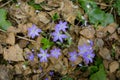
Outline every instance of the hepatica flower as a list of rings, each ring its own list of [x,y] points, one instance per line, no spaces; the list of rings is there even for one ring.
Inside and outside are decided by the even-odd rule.
[[[39,59],[40,57],[40,62],[47,62],[49,60],[47,58],[50,56],[47,52],[47,50],[43,50],[41,47],[40,52],[40,54],[38,54]]]
[[[95,55],[94,53],[90,51],[91,52],[86,52],[85,55],[84,53],[82,57],[83,57],[85,63],[88,64],[93,62],[93,57],[94,59]]]
[[[68,37],[68,36],[64,34],[62,34],[57,30],[51,34],[53,37],[53,41],[57,42],[56,41],[58,40],[62,43],[64,41],[62,40]]]
[[[35,54],[31,53],[29,54],[28,55],[28,60],[33,61],[34,59],[34,55]]]
[[[32,27],[28,28],[28,36],[32,38],[36,38],[34,37],[39,36],[39,34],[41,31],[41,29],[40,29],[35,25],[33,23]]]
[[[55,27],[55,31],[57,28],[60,32],[60,30],[64,32],[66,32],[67,27],[68,29],[67,22],[65,22],[59,21],[59,25],[58,23]]]
[[[95,57],[95,53],[94,55],[92,47],[93,46],[89,45],[84,44],[84,45],[78,47],[79,51],[79,52],[78,56],[79,54],[82,58],[83,57],[85,63],[88,64],[93,62],[93,58]]]
[[[61,54],[60,49],[56,48],[50,51],[51,52],[51,56],[56,58],[57,60],[58,58]]]
[[[78,55],[82,55],[81,56],[87,52],[91,51],[92,53],[93,51],[92,46],[84,44],[85,45],[79,46],[78,45],[79,53]]]
[[[70,52],[69,55],[70,56],[69,60],[73,62],[77,60],[77,56],[78,56],[76,51],[72,52]]]

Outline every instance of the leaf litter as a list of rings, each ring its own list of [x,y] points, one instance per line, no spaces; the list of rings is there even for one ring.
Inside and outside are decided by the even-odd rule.
[[[1,68],[5,63],[5,68],[0,69],[0,74],[2,73],[1,72],[5,72],[3,76],[5,76],[4,77],[0,77],[0,79],[5,80],[17,79],[21,79],[36,80],[40,79],[57,80],[61,79],[64,80],[74,80],[72,79],[79,80],[112,80],[110,79],[115,80],[120,78],[119,65],[120,47],[119,26],[119,22],[118,24],[114,22],[111,14],[103,12],[101,10],[106,10],[109,6],[103,1],[101,2],[100,0],[96,2],[98,4],[90,3],[94,6],[90,7],[95,9],[90,13],[86,11],[89,10],[89,7],[82,7],[87,3],[85,2],[81,3],[80,4],[81,0],[56,0],[58,1],[52,0],[17,0],[17,2],[12,1],[10,5],[9,3],[2,7],[8,12],[1,11],[4,13],[2,17],[3,17],[0,21],[6,23],[0,23],[0,46]],[[75,51],[79,54],[78,46],[80,46],[85,45],[83,44],[89,45],[91,40],[93,41],[93,49],[95,53],[95,57],[93,59],[93,63],[86,65],[85,66],[84,57],[80,56],[78,56],[77,60],[73,62],[70,61],[70,57],[68,53],[71,52]],[[48,62],[40,62],[41,56],[39,59],[38,54],[40,54],[40,48],[47,50],[48,54],[50,54],[50,50],[57,47],[61,49],[61,54],[60,56],[56,58],[52,57],[47,57]],[[64,34],[68,36],[68,38],[63,39],[63,43],[59,42],[61,40],[53,41],[54,36],[50,34],[55,31],[55,26],[59,24],[59,21],[67,22],[67,24],[68,28],[64,31],[60,30],[61,31],[57,30],[59,34]],[[42,30],[39,34],[39,36],[34,36],[36,37],[32,38],[28,35],[28,28],[32,27],[32,25],[36,25],[38,28]],[[7,75],[11,74],[9,72],[4,70],[11,70],[8,66],[8,65],[13,67],[15,68],[10,68],[16,72],[10,77]],[[95,72],[91,75],[88,68],[92,66],[96,66],[97,68],[99,70],[94,70],[95,68],[91,71]],[[52,76],[48,74],[51,70],[55,73]],[[32,54],[32,55],[33,60],[31,61],[28,57]],[[97,57],[101,58],[103,62],[101,63],[99,59],[97,62]],[[0,0],[0,4],[5,4],[3,0]],[[99,18],[100,16],[104,17],[108,21],[103,20],[103,18]],[[15,76],[17,77],[11,77],[14,75],[20,75],[24,77]],[[107,77],[113,74],[113,72],[115,76],[109,77]],[[96,8],[97,5],[99,5],[100,9]],[[3,32],[3,28],[5,30],[7,27],[7,30]],[[92,13],[96,15],[95,16],[90,14]],[[34,2],[31,5],[30,2]],[[101,12],[99,13],[97,15],[97,12]],[[109,18],[111,19],[109,22]],[[45,57],[45,53],[43,56]],[[34,30],[30,30],[33,31],[34,33]]]

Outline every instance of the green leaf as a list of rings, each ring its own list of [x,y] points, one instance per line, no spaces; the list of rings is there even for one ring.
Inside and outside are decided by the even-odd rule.
[[[9,26],[10,27],[12,25],[10,21],[4,20],[5,21],[1,21],[0,24],[0,28],[4,30],[7,30]]]
[[[0,22],[7,19],[6,18],[7,13],[5,9],[0,9]]]
[[[37,4],[33,1],[35,0],[31,0],[27,3],[37,10],[42,10],[42,8],[40,4]]]
[[[98,68],[101,63],[102,65],[102,58],[98,57],[95,57],[95,66],[98,66]]]
[[[99,67],[99,71],[90,76],[90,80],[106,80],[106,75],[103,64],[102,63]]]
[[[45,38],[42,38],[41,43],[43,43],[43,44],[42,48],[45,49],[50,48],[54,43]]]
[[[55,21],[59,19],[59,15],[56,13],[52,16],[52,20]]]
[[[115,0],[115,4],[114,2],[113,6],[117,11],[117,12],[120,17],[120,0]]]
[[[113,18],[112,14],[106,13],[99,8],[95,2],[96,1],[90,0],[78,0],[78,1],[83,9],[84,9],[86,13],[87,13],[89,18],[89,22],[93,24],[99,24],[103,26],[105,26],[109,24],[114,22],[114,18]],[[119,3],[119,5],[120,5],[120,4]],[[88,6],[90,7],[87,7]]]
[[[106,13],[103,20],[101,24],[103,26],[105,26],[109,24],[114,22],[114,19],[112,14],[108,13]]]
[[[87,12],[91,11],[91,9],[97,8],[97,4],[93,1],[95,0],[78,0],[78,1],[81,6],[85,11],[85,12],[89,13]],[[87,5],[91,6],[89,7],[91,8],[87,8]]]
[[[98,71],[98,67],[96,66],[91,66],[87,69],[91,72],[89,73],[92,74]]]
[[[105,16],[104,12],[99,9],[95,9],[91,10],[88,14],[90,22],[94,24],[97,23],[101,23],[104,19],[104,14]]]
[[[62,77],[62,80],[74,80],[68,76],[67,77],[66,75]]]
[[[12,24],[11,25],[10,21],[6,20],[7,16],[6,18],[7,12],[5,9],[0,9],[0,29],[7,30],[9,26],[10,27]]]

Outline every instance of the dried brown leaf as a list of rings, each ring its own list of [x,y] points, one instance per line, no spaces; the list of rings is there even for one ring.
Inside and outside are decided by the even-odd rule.
[[[0,54],[3,54],[3,48],[1,44],[0,45]]]
[[[15,68],[15,73],[18,74],[22,74],[23,70],[22,65],[23,67],[23,63],[19,63],[14,66]]]
[[[38,50],[39,48],[40,50],[41,44],[41,40],[43,37],[41,35],[37,37],[36,42],[32,42],[34,48]]]
[[[0,43],[6,43],[6,41],[7,35],[5,33],[1,32],[0,33]]]
[[[4,59],[14,61],[24,61],[23,55],[23,51],[18,45],[17,43],[16,45],[12,46],[7,49],[4,49]]]
[[[115,40],[119,40],[119,38],[116,32],[111,35],[109,37],[110,40],[115,39]]]
[[[78,57],[76,61],[75,60],[74,65],[77,65],[81,63],[82,62],[82,58],[80,57]]]
[[[110,53],[110,51],[106,48],[100,48],[100,49],[99,53],[102,58],[108,60],[112,60]]]
[[[78,8],[74,6],[72,2],[73,1],[67,0],[63,0],[60,4],[59,12],[60,11],[62,11],[62,16],[63,14],[64,19],[72,24],[74,24],[74,21],[77,15],[76,12],[77,14],[77,9],[75,8]]]
[[[13,33],[8,33],[8,38],[7,36],[6,43],[7,43],[11,45],[14,45],[15,43],[15,34]]]
[[[111,23],[111,24],[104,28],[104,31],[105,33],[108,32],[112,34],[114,31],[115,33],[116,27],[117,29],[117,24],[115,23]]]
[[[98,48],[102,48],[104,45],[104,41],[102,39],[98,38],[96,38],[95,41],[95,46],[100,47]]]
[[[28,43],[28,41],[26,40],[19,40],[18,44],[20,47],[21,48],[25,48]]]
[[[114,61],[110,63],[109,67],[110,73],[112,73],[116,71],[119,67],[119,62],[115,61]]]
[[[69,64],[68,66],[68,59],[67,58],[63,58],[64,63],[67,68],[68,68]]]
[[[81,36],[79,40],[78,45],[81,45],[88,44],[88,39],[85,38]]]
[[[93,26],[89,27],[88,27],[84,29],[81,31],[80,30],[80,34],[87,38],[91,39],[94,38],[95,31],[93,27]]]
[[[25,69],[23,74],[26,75],[33,73],[32,72],[29,66],[28,65]]]
[[[39,12],[37,16],[42,23],[46,24],[50,22],[49,15],[45,12],[40,12],[40,14]]]
[[[33,1],[37,4],[39,4],[45,0],[35,0]]]
[[[19,30],[21,29],[11,26],[7,29],[7,32],[18,33],[22,30]]]

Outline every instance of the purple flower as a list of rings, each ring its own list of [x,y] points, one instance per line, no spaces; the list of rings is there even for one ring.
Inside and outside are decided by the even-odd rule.
[[[78,48],[79,50],[79,54],[77,55],[81,55],[79,56],[83,57],[85,63],[88,64],[93,62],[93,59],[95,55],[93,52],[92,46],[90,45],[88,45],[84,44],[83,46],[79,46]]]
[[[49,60],[47,58],[50,56],[47,52],[47,50],[43,50],[41,47],[40,52],[40,54],[38,54],[39,59],[40,57],[40,62],[47,62]]]
[[[55,30],[59,30],[60,32],[60,30],[64,32],[66,31],[66,28],[68,28],[67,23],[68,22],[64,22],[60,21],[58,22],[60,23],[55,26]]]
[[[61,43],[64,41],[62,40],[68,37],[68,36],[64,34],[62,34],[58,31],[56,31],[51,34],[53,37],[53,41],[61,40],[60,41]]]
[[[88,40],[88,42],[92,47],[94,44],[92,40]]]
[[[79,46],[78,45],[79,53],[78,55],[82,55],[81,56],[87,52],[91,51],[92,53],[93,51],[92,46],[84,44],[85,45]]]
[[[33,53],[29,53],[31,54],[28,54],[28,60],[33,61],[34,60],[34,56]]]
[[[39,36],[39,34],[41,31],[41,29],[37,28],[37,26],[33,24],[32,27],[28,28],[28,36],[32,38],[35,38],[35,36]]]
[[[91,52],[87,52],[82,56],[83,58],[85,63],[88,64],[93,62],[93,57],[94,59],[95,55],[94,53],[90,51]]]
[[[72,52],[69,53],[70,57],[69,60],[73,62],[77,60],[77,56],[78,56],[76,51]]]
[[[50,51],[51,52],[51,56],[57,58],[58,60],[58,58],[61,54],[60,49],[56,48]]]
[[[50,76],[53,76],[54,75],[54,71],[51,70],[49,73]]]
[[[43,79],[46,80],[50,80],[47,78]]]

